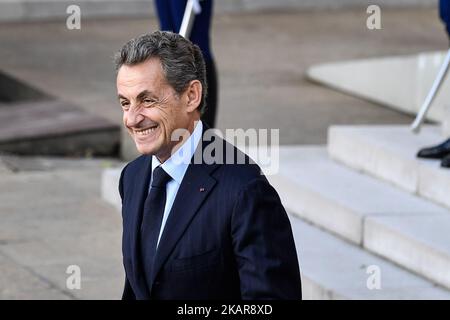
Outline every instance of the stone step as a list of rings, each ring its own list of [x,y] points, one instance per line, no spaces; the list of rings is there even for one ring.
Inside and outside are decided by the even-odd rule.
[[[450,288],[450,215],[450,210],[412,194],[403,191],[385,182],[352,170],[329,159],[325,148],[315,147],[298,147],[292,146],[280,148],[280,171],[278,175],[268,176],[271,182],[278,191],[285,206],[288,210],[302,218],[362,247],[386,258],[440,285]]]
[[[436,286],[432,283],[407,271],[388,261],[372,254],[357,246],[353,245],[303,221],[294,215],[290,215],[291,223],[296,244],[302,276],[303,299],[429,299],[450,299],[450,291]],[[377,282],[375,277],[379,275],[379,287],[376,286]]]
[[[450,207],[450,170],[441,168],[438,160],[417,159],[416,155],[418,150],[424,147],[435,145],[444,140],[439,133],[439,128],[435,126],[425,126],[418,135],[413,134],[407,126],[331,126],[328,132],[328,150],[330,157],[354,169],[359,170],[389,182],[407,191],[421,196],[440,204]]]
[[[30,102],[19,102],[4,104],[0,108],[0,151],[2,152],[26,155],[40,154],[45,155],[75,155],[79,156],[90,155],[106,156],[117,154],[120,142],[120,128],[106,119],[89,114],[82,109],[69,103],[58,100],[45,100]]]
[[[280,150],[280,159],[279,174],[267,176],[278,192],[287,210],[299,217],[365,249],[370,250],[434,282],[450,288],[450,277],[447,271],[450,270],[450,232],[450,214],[449,210],[417,196],[403,191],[389,184],[350,169],[335,162],[328,158],[326,148],[320,147],[282,146]],[[108,169],[103,172],[102,189],[102,198],[120,208],[120,198],[117,191],[120,169]],[[439,224],[439,228],[433,226],[433,221]],[[250,150],[250,155],[255,151]]]
[[[384,182],[350,169],[330,159],[325,148],[312,146],[285,146],[280,148],[280,163],[279,174],[268,176],[269,180],[276,188],[285,206],[292,212],[307,220],[328,230],[360,246],[364,243],[364,222],[367,217],[384,215],[393,215],[407,218],[413,215],[450,215],[447,209],[401,190]]]
[[[393,216],[376,216],[368,217],[365,222],[364,235],[364,248],[390,260],[440,285],[450,289],[450,215],[421,215],[405,217]]]

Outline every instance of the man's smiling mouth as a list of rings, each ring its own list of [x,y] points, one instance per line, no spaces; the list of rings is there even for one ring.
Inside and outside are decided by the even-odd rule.
[[[158,127],[158,125],[156,125],[145,129],[135,130],[134,129],[134,133],[138,135],[143,136],[147,135],[155,131]]]

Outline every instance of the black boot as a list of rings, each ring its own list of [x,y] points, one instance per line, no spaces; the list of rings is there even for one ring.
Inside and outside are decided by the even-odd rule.
[[[435,159],[441,159],[450,154],[450,139],[449,139],[438,145],[421,149],[416,156],[420,158]]]
[[[444,157],[441,161],[441,167],[446,168],[450,168],[450,155],[448,155]]]
[[[210,128],[214,128],[215,124],[217,109],[218,86],[218,82],[215,64],[213,59],[205,61],[206,67],[206,73],[208,89],[207,96],[205,101],[206,103],[206,107],[205,111],[201,117],[202,121],[206,122]]]

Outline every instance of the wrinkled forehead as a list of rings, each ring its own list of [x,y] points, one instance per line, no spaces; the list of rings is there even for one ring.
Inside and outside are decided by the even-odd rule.
[[[162,67],[158,59],[151,59],[141,63],[133,65],[123,65],[119,68],[116,81],[117,87],[118,95],[133,99],[138,94],[144,90],[147,90],[153,92],[160,92],[167,85]]]

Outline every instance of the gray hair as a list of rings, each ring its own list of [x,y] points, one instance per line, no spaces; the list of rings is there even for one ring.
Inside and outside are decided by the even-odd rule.
[[[204,58],[199,47],[180,35],[175,33],[164,31],[156,31],[150,34],[144,34],[127,42],[115,56],[115,62],[116,72],[123,65],[133,65],[141,63],[153,58],[159,58],[165,77],[168,83],[179,95],[183,93],[192,80],[199,80],[202,86],[202,97],[200,105],[200,111],[202,115],[206,107],[207,84]]]

